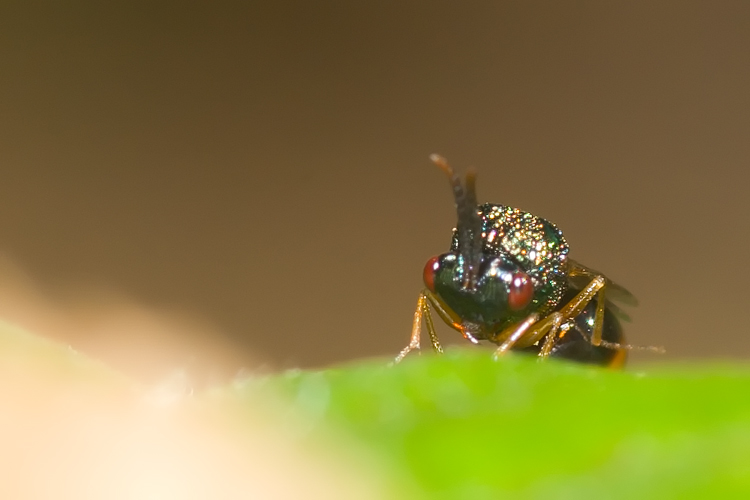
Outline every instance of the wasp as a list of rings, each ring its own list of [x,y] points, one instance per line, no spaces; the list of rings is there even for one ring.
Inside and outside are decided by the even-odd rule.
[[[552,222],[515,208],[491,203],[477,204],[475,186],[477,173],[470,169],[463,181],[440,155],[431,155],[431,159],[449,178],[458,217],[449,252],[428,259],[423,271],[424,289],[419,296],[414,317],[410,342],[394,360],[399,363],[410,351],[418,349],[424,322],[434,352],[443,353],[432,319],[432,309],[448,325],[470,342],[489,341],[497,345],[494,356],[499,356],[511,350],[531,351],[543,359],[552,357],[608,366],[623,366],[628,350],[635,347],[625,344],[619,317],[628,318],[613,300],[628,305],[638,304],[632,294],[596,271],[568,258],[569,246],[561,231]]]

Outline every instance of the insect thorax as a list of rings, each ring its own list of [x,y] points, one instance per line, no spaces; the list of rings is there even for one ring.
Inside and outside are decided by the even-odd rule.
[[[501,205],[487,203],[479,206],[478,211],[482,220],[482,253],[486,255],[510,255],[531,278],[536,290],[534,302],[542,314],[553,309],[560,301],[567,288],[566,268],[567,264],[568,245],[561,231],[551,222],[518,209]],[[451,251],[459,251],[458,234],[454,228]]]

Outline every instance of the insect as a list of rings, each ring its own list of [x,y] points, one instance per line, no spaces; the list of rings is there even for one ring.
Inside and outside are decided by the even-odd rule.
[[[443,352],[432,321],[431,309],[447,324],[472,343],[487,340],[497,345],[495,357],[512,350],[530,351],[542,358],[554,357],[609,366],[621,366],[632,346],[626,345],[617,316],[626,316],[608,297],[630,305],[637,303],[631,294],[599,273],[568,258],[569,247],[561,231],[549,221],[514,208],[490,203],[477,205],[475,189],[476,173],[471,169],[463,182],[443,157],[433,154],[430,159],[448,176],[456,205],[458,219],[449,252],[429,259],[423,270],[424,289],[419,296],[414,317],[410,342],[394,360],[399,363],[410,351],[419,349],[423,321],[434,351]]]

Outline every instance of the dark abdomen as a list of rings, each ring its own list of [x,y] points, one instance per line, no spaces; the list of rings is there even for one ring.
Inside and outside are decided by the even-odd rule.
[[[593,333],[594,318],[597,304],[595,299],[588,303],[585,309],[574,320],[574,327],[569,329],[563,338],[559,339],[549,356],[556,358],[567,359],[578,362],[615,367],[624,365],[626,357],[626,350],[592,345],[589,340]],[[602,335],[602,339],[611,343],[624,344],[623,330],[619,320],[609,309],[605,307]],[[569,289],[561,301],[562,305],[566,304],[575,297],[577,291]]]

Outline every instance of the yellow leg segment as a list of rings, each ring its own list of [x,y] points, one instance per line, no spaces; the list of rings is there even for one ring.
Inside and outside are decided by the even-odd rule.
[[[437,336],[431,316],[430,307],[428,299],[428,291],[426,290],[420,293],[414,315],[411,336],[409,344],[396,356],[394,363],[398,363],[408,354],[413,350],[420,350],[420,344],[422,325],[422,319],[425,321],[432,346],[434,351],[438,353],[444,352]]]
[[[512,327],[510,331],[504,331],[497,337],[505,339],[496,350],[493,356],[496,359],[508,351],[521,339],[531,326],[538,322],[539,317],[537,313],[532,314],[519,324]]]
[[[568,328],[561,329],[562,325],[578,316],[594,297],[598,295],[593,335],[591,341],[593,345],[600,345],[603,326],[603,316],[605,303],[604,298],[604,292],[606,288],[606,279],[602,276],[595,276],[590,283],[559,311],[551,314],[541,322],[535,326],[531,333],[541,338],[546,336],[543,346],[539,353],[539,357],[548,358],[556,342],[560,338],[560,334],[566,332]]]

